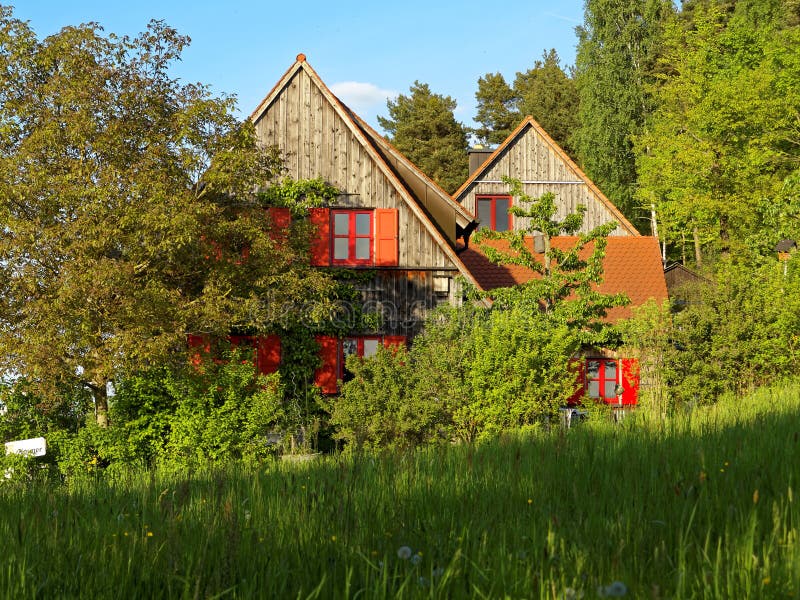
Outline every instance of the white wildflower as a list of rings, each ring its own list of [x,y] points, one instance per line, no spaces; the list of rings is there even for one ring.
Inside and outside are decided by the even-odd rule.
[[[615,581],[607,586],[601,586],[598,590],[598,594],[602,597],[617,598],[626,596],[628,591],[627,586],[623,582]]]

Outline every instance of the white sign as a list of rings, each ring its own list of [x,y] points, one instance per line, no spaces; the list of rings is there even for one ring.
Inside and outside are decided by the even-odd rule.
[[[46,442],[44,437],[42,437],[29,439],[9,442],[5,443],[6,454],[21,454],[31,456],[44,456],[46,453]]]

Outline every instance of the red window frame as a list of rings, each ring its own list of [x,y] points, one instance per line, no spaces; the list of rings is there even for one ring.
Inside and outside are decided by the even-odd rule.
[[[509,195],[477,195],[476,198],[475,213],[477,218],[480,213],[479,208],[481,201],[489,201],[490,205],[490,223],[481,223],[481,227],[489,227],[492,231],[497,231],[497,219],[498,209],[497,204],[498,200],[507,201],[509,209],[512,205],[512,197]],[[509,213],[507,214],[508,222],[508,228],[500,231],[513,231],[513,216]]]
[[[374,261],[374,210],[331,210],[330,230],[331,234],[331,246],[330,255],[332,264],[341,265],[372,265]],[[357,240],[368,240],[369,253],[367,258],[356,258]],[[348,215],[348,228],[347,233],[339,233],[336,229],[336,215]],[[366,215],[369,219],[368,233],[358,233],[356,227],[358,215]],[[347,240],[347,246],[348,250],[346,258],[336,258],[336,240]]]
[[[597,400],[602,400],[607,403],[616,403],[619,401],[618,394],[620,382],[620,365],[618,359],[613,359],[598,357],[590,357],[586,359],[585,368],[585,387],[587,396]],[[592,362],[598,363],[597,376],[592,376],[590,366]],[[593,394],[591,389],[592,383],[597,383],[597,393]],[[607,366],[614,366],[613,377],[607,371]]]

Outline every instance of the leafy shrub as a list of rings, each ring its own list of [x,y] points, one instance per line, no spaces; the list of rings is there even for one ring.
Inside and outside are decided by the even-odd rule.
[[[346,441],[351,449],[387,447],[396,448],[412,447],[435,438],[437,429],[442,417],[442,404],[428,398],[422,399],[413,390],[414,379],[413,368],[408,352],[403,348],[380,348],[375,356],[365,359],[352,356],[348,358],[347,367],[353,377],[342,385],[341,396],[331,402],[331,424],[336,430],[335,437]]]

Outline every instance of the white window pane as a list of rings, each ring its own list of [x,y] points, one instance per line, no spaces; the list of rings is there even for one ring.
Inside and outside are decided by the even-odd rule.
[[[478,207],[477,216],[480,223],[480,228],[487,227],[491,227],[491,200],[485,199],[479,199],[477,202]]]
[[[357,354],[357,340],[352,338],[347,338],[342,341],[343,354],[346,359],[349,355]]]
[[[589,381],[588,386],[588,395],[593,398],[598,398],[600,394],[599,393],[599,381]]]
[[[599,377],[600,367],[600,362],[596,360],[587,361],[587,379],[596,379]]]
[[[337,235],[349,235],[349,221],[350,215],[346,213],[336,213],[334,216],[334,233]]]
[[[495,203],[495,230],[501,232],[509,230],[509,216],[508,211],[510,203],[508,199],[497,199]]]
[[[364,339],[364,357],[369,357],[374,355],[377,353],[379,345],[379,340],[371,339]]]
[[[371,231],[371,214],[357,213],[356,216],[356,235],[370,235]]]
[[[348,259],[349,245],[349,238],[335,238],[334,243],[334,259],[340,260],[344,260]]]
[[[606,380],[605,384],[605,388],[604,397],[608,399],[615,398],[616,394],[615,395],[616,382],[612,380]]]
[[[604,370],[605,374],[605,379],[610,379],[616,382],[616,361],[606,361]]]
[[[371,240],[368,238],[357,238],[355,245],[355,258],[358,260],[366,260],[370,258],[370,248]]]

